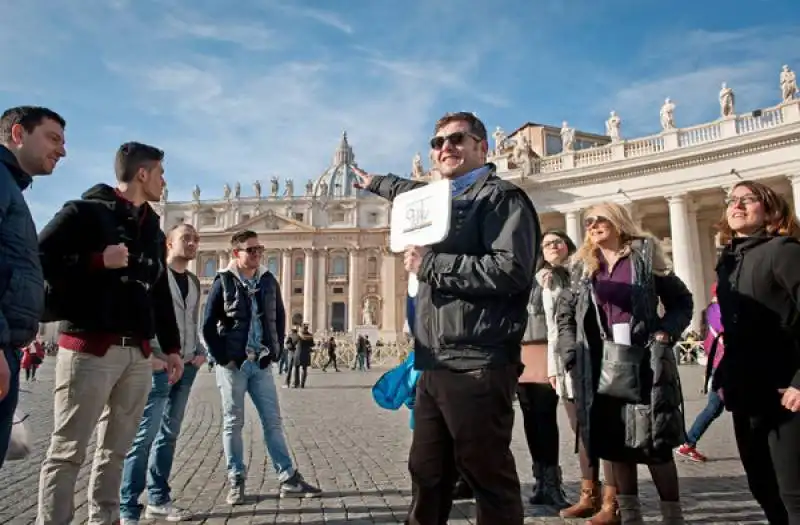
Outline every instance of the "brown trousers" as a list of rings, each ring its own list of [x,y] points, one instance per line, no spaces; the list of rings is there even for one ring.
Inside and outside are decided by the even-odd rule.
[[[446,525],[451,510],[453,486],[460,473],[474,491],[477,510],[477,525],[523,525],[523,513],[520,484],[513,455],[510,449],[514,419],[513,403],[518,377],[519,365],[511,365],[498,368],[469,371],[434,370],[422,372],[417,384],[414,418],[415,426],[409,459],[409,469],[412,481],[412,502],[407,521],[409,525]]]

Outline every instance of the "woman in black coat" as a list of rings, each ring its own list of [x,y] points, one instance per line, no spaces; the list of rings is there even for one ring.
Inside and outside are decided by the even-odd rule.
[[[800,228],[788,203],[772,189],[758,182],[744,181],[736,184],[727,200],[725,214],[720,226],[721,239],[726,243],[717,266],[718,283],[717,298],[725,331],[725,354],[714,377],[715,388],[720,388],[726,408],[732,412],[736,441],[752,494],[762,507],[771,525],[800,525],[800,240]]]

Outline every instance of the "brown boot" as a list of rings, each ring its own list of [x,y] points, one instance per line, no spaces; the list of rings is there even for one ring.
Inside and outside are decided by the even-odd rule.
[[[619,513],[619,506],[617,500],[617,492],[616,487],[608,485],[603,486],[602,502],[599,512],[590,518],[585,525],[616,525],[621,523],[621,519]]]
[[[581,489],[578,502],[571,506],[560,511],[559,515],[563,518],[588,518],[600,509],[599,488],[599,483],[584,479],[581,483]]]

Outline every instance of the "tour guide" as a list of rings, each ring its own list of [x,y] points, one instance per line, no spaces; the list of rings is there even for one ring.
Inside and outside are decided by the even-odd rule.
[[[448,113],[435,124],[435,135],[430,142],[434,167],[453,184],[451,225],[446,240],[429,247],[409,246],[404,253],[404,269],[417,275],[419,281],[414,328],[415,369],[423,371],[417,383],[413,437],[409,460],[413,494],[408,520],[409,525],[433,525],[446,522],[452,506],[452,489],[459,472],[475,492],[478,525],[522,525],[523,517],[519,480],[510,446],[514,419],[513,400],[521,366],[520,351],[540,237],[537,214],[529,198],[520,188],[496,176],[494,165],[486,163],[488,144],[485,126],[473,113]],[[355,167],[359,180],[356,186],[391,200],[399,194],[425,184],[391,175],[371,175]]]

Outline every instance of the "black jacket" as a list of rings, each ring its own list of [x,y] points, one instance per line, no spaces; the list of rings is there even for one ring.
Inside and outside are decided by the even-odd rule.
[[[466,370],[520,362],[520,347],[527,320],[527,308],[541,236],[538,217],[531,201],[521,188],[496,176],[494,166],[490,164],[491,169],[463,193],[453,199],[450,232],[445,240],[431,247],[431,251],[424,257],[418,276],[419,283],[414,324],[415,365],[417,369],[444,368]],[[374,177],[368,189],[389,200],[424,183],[389,175]]]
[[[0,145],[0,349],[21,348],[30,343],[38,332],[39,322],[44,306],[44,285],[41,266],[39,261],[35,226],[28,207],[22,193],[32,182],[32,177],[23,171],[19,165],[15,156],[6,148]]]
[[[160,347],[166,354],[180,351],[180,339],[166,269],[166,238],[160,228],[159,217],[147,203],[137,208],[116,193],[115,188],[99,183],[85,192],[81,199],[67,202],[39,234],[39,249],[47,290],[46,319],[61,320],[61,331],[66,334],[99,333],[150,339],[157,336]],[[129,251],[129,266],[121,269],[106,269],[102,264],[102,253],[106,246],[125,243]]]
[[[274,275],[262,266],[256,275],[258,285],[253,292],[257,311],[253,313],[253,303],[251,293],[245,285],[235,265],[231,263],[229,267],[218,272],[208,294],[202,325],[202,333],[210,352],[218,364],[225,366],[232,361],[240,368],[247,358],[251,320],[254,313],[260,318],[261,330],[260,355],[265,348],[270,352],[267,359],[258,358],[260,366],[265,367],[272,361],[279,359],[284,347],[283,343],[285,336],[285,312],[279,285]]]
[[[794,238],[757,236],[736,239],[722,251],[717,268],[718,281],[717,296],[725,332],[725,355],[715,375],[714,385],[722,388],[727,409],[754,414],[763,414],[781,410],[778,390],[789,386],[800,387],[800,242]]]

